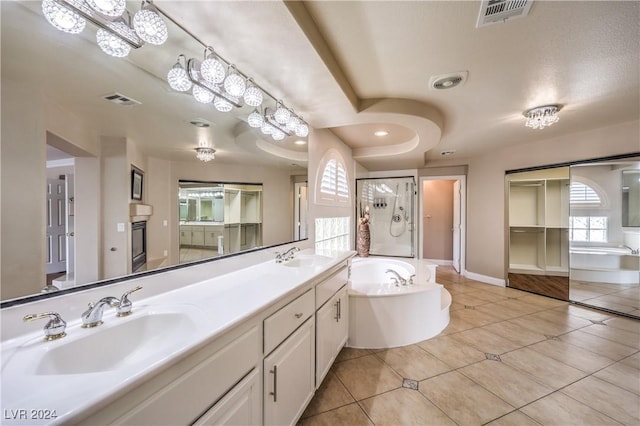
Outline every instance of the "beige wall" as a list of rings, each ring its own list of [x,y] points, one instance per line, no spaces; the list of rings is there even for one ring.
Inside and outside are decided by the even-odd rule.
[[[145,203],[153,206],[153,213],[147,223],[147,261],[168,257],[171,249],[171,226],[176,225],[172,220],[171,212],[172,203],[176,203],[176,199],[168,188],[171,188],[171,162],[167,160],[150,157],[147,159],[143,189],[145,196]],[[167,256],[163,253],[167,250]]]
[[[640,122],[634,121],[617,125],[550,139],[542,139],[532,143],[505,148],[469,160],[467,192],[467,271],[498,279],[505,279],[505,199],[504,186],[506,170],[552,164],[628,153],[640,151]]]
[[[449,261],[453,261],[453,240],[452,236],[453,220],[453,180],[428,180],[423,183],[422,193],[423,207],[422,231],[423,233],[423,258],[428,259]]]

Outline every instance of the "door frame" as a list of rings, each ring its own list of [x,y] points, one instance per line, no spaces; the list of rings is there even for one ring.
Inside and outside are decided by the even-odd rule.
[[[424,259],[424,230],[422,226],[424,211],[423,189],[425,181],[434,181],[443,180],[460,182],[460,214],[461,218],[460,235],[460,274],[466,276],[467,272],[466,267],[466,175],[448,175],[444,176],[421,176],[419,179],[419,192],[418,197],[419,203],[419,221],[420,231],[418,234],[418,249],[419,259]]]

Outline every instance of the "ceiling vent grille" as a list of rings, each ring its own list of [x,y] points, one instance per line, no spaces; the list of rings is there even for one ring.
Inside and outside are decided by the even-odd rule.
[[[478,28],[497,23],[503,23],[510,19],[527,16],[531,7],[533,0],[483,0],[481,4],[480,11],[476,27]]]
[[[466,81],[468,74],[467,70],[463,72],[459,72],[440,75],[434,76],[430,78],[429,85],[430,89],[440,90],[451,89],[458,86],[462,85]]]
[[[141,102],[116,92],[109,94],[102,97],[106,100],[119,105],[126,106],[141,105]]]

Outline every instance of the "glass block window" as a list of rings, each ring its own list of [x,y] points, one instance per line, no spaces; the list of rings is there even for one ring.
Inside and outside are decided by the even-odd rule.
[[[603,216],[572,216],[570,219],[570,241],[579,242],[607,242],[607,234],[608,218]]]

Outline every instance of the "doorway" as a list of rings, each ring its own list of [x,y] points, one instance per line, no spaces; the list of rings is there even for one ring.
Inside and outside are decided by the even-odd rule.
[[[465,275],[466,269],[465,253],[466,239],[465,225],[466,221],[466,176],[462,175],[420,177],[421,199],[419,205],[421,221],[421,231],[419,235],[419,242],[420,258],[427,260],[440,265],[451,265],[457,273]]]

